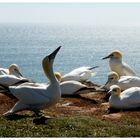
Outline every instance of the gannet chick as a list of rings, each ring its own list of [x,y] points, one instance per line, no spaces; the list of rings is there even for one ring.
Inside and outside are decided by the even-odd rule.
[[[101,59],[105,59],[109,58],[109,64],[111,71],[113,71],[117,73],[118,73],[119,76],[136,76],[136,74],[135,73],[129,65],[122,61],[122,53],[120,51],[116,50],[114,51],[110,54],[107,56]]]
[[[140,87],[133,87],[126,90],[122,92],[121,93],[121,89],[120,87],[116,85],[113,85],[110,87],[110,91],[108,93],[112,94],[111,95],[109,99],[109,101],[110,107],[118,109],[127,109],[136,108],[140,107]]]
[[[61,80],[64,81],[74,80],[75,81],[83,82],[88,80],[92,77],[96,75],[96,72],[93,72],[92,69],[94,69],[98,67],[98,66],[93,67],[89,67],[85,66],[87,67],[82,67],[75,69],[68,73],[63,76],[62,76]]]
[[[110,72],[108,75],[108,80],[104,86],[104,88],[105,88],[109,90],[110,86],[114,85],[114,84],[119,86],[120,87],[122,91],[132,87],[140,87],[140,78],[135,76],[123,76],[119,77],[119,75],[115,72]]]
[[[10,115],[23,110],[30,110],[34,112],[38,115],[39,115],[40,110],[45,109],[43,108],[48,107],[54,105],[58,102],[61,97],[61,93],[59,83],[56,79],[56,78],[53,71],[53,65],[54,59],[56,55],[61,47],[59,47],[49,55],[45,57],[42,61],[42,64],[44,72],[50,81],[50,84],[48,85],[35,86],[23,84],[23,85],[14,86],[10,86],[6,89],[18,99],[18,101],[14,106],[14,107],[7,112],[3,114],[5,116]]]

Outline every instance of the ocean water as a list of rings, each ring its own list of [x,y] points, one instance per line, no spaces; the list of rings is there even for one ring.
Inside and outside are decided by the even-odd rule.
[[[37,24],[0,24],[0,67],[8,67],[10,64],[14,63],[18,64],[24,76],[25,77],[33,79],[38,82],[44,82],[48,81],[45,76],[43,71],[41,62],[44,57],[52,52],[56,48],[61,45],[62,47],[57,56],[54,63],[54,71],[60,71],[62,75],[69,72],[74,69],[83,66],[93,66],[97,65],[101,67],[95,70],[98,74],[90,80],[95,83],[100,84],[104,84],[107,79],[107,74],[110,70],[108,64],[108,60],[101,60],[101,58],[107,55],[112,51],[116,49],[122,51],[124,61],[130,65],[136,72],[140,77],[140,27],[130,26],[124,27],[126,26],[87,26],[65,25],[59,25]]]

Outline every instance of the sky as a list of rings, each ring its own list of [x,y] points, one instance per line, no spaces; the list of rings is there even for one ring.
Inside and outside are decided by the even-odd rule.
[[[0,23],[42,23],[63,24],[79,24],[88,25],[86,24],[93,25],[140,25],[140,3],[0,3]]]

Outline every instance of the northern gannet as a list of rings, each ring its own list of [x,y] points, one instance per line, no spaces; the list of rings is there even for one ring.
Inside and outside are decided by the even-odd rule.
[[[45,57],[42,61],[42,64],[45,75],[47,76],[50,82],[50,84],[48,85],[43,84],[37,86],[31,85],[22,84],[17,86],[10,86],[6,89],[18,99],[18,101],[14,106],[14,107],[7,112],[2,115],[7,116],[23,110],[30,110],[34,112],[38,115],[39,115],[40,110],[46,107],[48,107],[54,105],[58,102],[61,97],[61,92],[60,88],[59,83],[56,78],[53,71],[53,65],[54,59],[57,53],[61,47],[59,47],[49,55]]]
[[[110,107],[118,109],[127,109],[136,108],[140,107],[140,87],[133,87],[126,90],[122,92],[121,93],[121,89],[120,87],[116,85],[112,85],[110,88],[110,91],[109,92],[111,95],[109,99],[109,101]]]
[[[119,76],[136,76],[136,74],[135,73],[129,65],[122,61],[122,53],[120,51],[116,50],[114,51],[110,54],[107,56],[101,59],[105,59],[109,58],[109,64],[111,71],[113,71],[117,73],[118,73]]]
[[[75,69],[68,73],[63,76],[62,77],[61,81],[67,81],[72,80],[82,82],[89,80],[90,78],[96,75],[96,72],[93,72],[92,69],[94,69],[98,67],[98,66],[93,67],[83,66],[84,67],[80,67],[76,69]]]
[[[104,86],[104,88],[108,89],[109,91],[110,86],[114,85],[114,84],[119,86],[121,89],[121,90],[125,90],[132,87],[140,87],[140,78],[135,76],[123,76],[119,77],[119,75],[115,72],[110,72],[108,75],[108,80]]]

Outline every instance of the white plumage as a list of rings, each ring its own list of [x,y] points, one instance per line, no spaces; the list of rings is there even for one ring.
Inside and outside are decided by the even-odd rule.
[[[70,95],[79,94],[86,93],[94,91],[96,91],[95,88],[90,88],[83,84],[77,81],[72,80],[70,81],[65,81],[60,83],[61,93],[61,95]],[[60,73],[59,72],[55,72],[55,75],[59,82],[60,80],[61,82],[61,78],[62,78]]]
[[[93,67],[82,67],[75,69],[68,73],[61,77],[63,78],[60,80],[65,81],[73,80],[81,82],[89,80],[90,78],[96,75],[96,72],[93,72],[92,69],[99,67],[97,66]]]
[[[118,74],[115,72],[110,72],[108,75],[108,80],[104,87],[108,89],[109,89],[111,85],[115,85],[114,84],[119,86],[121,89],[121,90],[125,90],[132,87],[140,87],[140,78],[135,76],[121,76],[119,80],[119,78]]]
[[[0,75],[14,75],[19,78],[22,76],[22,75],[17,64],[11,64],[8,69],[4,68],[0,68]]]
[[[5,113],[4,115],[8,115],[13,114],[19,111],[26,110],[31,110],[38,114],[40,110],[46,107],[56,104],[59,100],[61,96],[61,93],[59,84],[54,75],[53,70],[53,61],[56,55],[60,48],[59,46],[53,53],[48,56],[45,57],[42,62],[43,68],[46,75],[50,81],[50,85],[32,83],[31,84],[22,84],[18,86],[11,86],[9,87],[10,93],[11,93],[19,100],[12,109]]]
[[[111,94],[111,95],[109,99],[109,103],[111,107],[118,109],[127,109],[136,108],[140,107],[140,87],[133,87],[126,90],[122,92],[121,91],[120,87],[116,85],[112,85],[110,88],[109,94],[110,92]]]
[[[113,51],[112,53],[107,56],[102,59],[104,59],[111,58],[109,60],[109,64],[111,71],[116,71],[114,72],[118,73],[119,76],[136,76],[136,74],[133,70],[129,65],[122,61],[122,53],[120,51],[116,50],[117,51]]]

